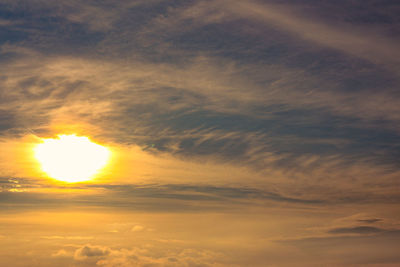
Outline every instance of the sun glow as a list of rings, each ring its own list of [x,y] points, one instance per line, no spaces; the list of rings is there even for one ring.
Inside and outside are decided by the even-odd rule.
[[[42,142],[34,147],[34,155],[41,165],[42,170],[50,177],[62,181],[72,183],[86,181],[94,178],[97,173],[107,164],[110,156],[110,152],[108,148],[92,142],[86,137],[71,135],[58,135],[58,138],[54,139],[42,139]]]

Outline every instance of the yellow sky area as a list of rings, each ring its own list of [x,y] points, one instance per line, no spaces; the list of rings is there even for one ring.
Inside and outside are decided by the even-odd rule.
[[[145,151],[141,147],[134,145],[123,145],[95,139],[88,135],[92,141],[108,148],[111,152],[111,156],[107,165],[90,180],[83,182],[89,184],[131,184],[136,185],[157,183],[164,184],[211,185],[211,186],[255,188],[272,192],[277,189],[279,194],[290,197],[303,190],[307,191],[306,199],[318,199],[333,198],[345,190],[353,190],[358,185],[346,177],[361,177],[365,180],[373,181],[379,174],[379,168],[372,173],[372,167],[361,165],[329,172],[325,172],[332,169],[321,165],[311,173],[292,172],[266,166],[262,171],[258,171],[254,168],[243,166],[237,162],[223,162],[217,158],[208,157],[184,158],[150,149]],[[51,178],[41,170],[41,166],[34,156],[34,147],[42,142],[40,138],[31,134],[20,138],[6,139],[0,139],[0,176],[11,178],[28,178],[38,182],[42,186],[28,188],[18,187],[7,190],[14,191],[39,191],[49,193],[68,190],[72,193],[84,194],[99,193],[97,189],[76,190],[72,188],[75,184],[62,182]],[[320,185],[316,186],[310,186],[312,177],[321,177]],[[321,195],[320,188],[329,188],[329,193]],[[390,176],[382,177],[389,181],[396,178],[396,173]],[[393,193],[394,188],[389,188],[379,193]],[[55,136],[47,136],[44,138],[55,138]],[[50,188],[45,188],[47,183]]]
[[[151,151],[147,151],[135,145],[125,146],[113,143],[100,143],[88,136],[91,140],[100,145],[107,147],[111,153],[107,164],[90,180],[83,182],[88,183],[108,183],[119,184],[130,183],[135,184],[160,182],[161,183],[179,183],[183,184],[194,183],[200,183],[218,185],[233,185],[241,181],[243,177],[248,177],[249,169],[235,166],[231,164],[208,160],[186,160],[177,158],[166,153],[155,153]],[[27,178],[38,179],[53,184],[66,184],[51,178],[42,170],[42,166],[35,157],[34,151],[38,144],[42,144],[43,140],[37,136],[29,134],[21,138],[7,139],[0,140],[1,144],[0,149],[0,175],[4,177],[17,178]],[[255,173],[251,178],[246,178],[246,184],[251,183],[252,179],[256,180],[257,176]],[[56,138],[55,136],[51,137],[46,136],[45,138]]]
[[[72,160],[75,156],[77,160],[83,160],[82,152],[77,151],[76,155],[73,154],[74,151],[70,152],[69,159],[64,155],[62,149],[69,146],[65,143],[55,147],[51,147],[52,143],[60,141],[56,137],[49,139],[47,137],[43,139],[33,135],[28,135],[17,139],[5,139],[1,140],[1,153],[0,155],[2,175],[4,177],[17,178],[24,178],[45,179],[55,183],[58,177],[54,177],[58,174],[56,169],[54,174],[53,169],[61,167],[63,160]],[[86,144],[85,142],[78,143],[71,149],[76,149],[80,147],[87,150],[88,143],[91,144],[88,139]],[[42,163],[43,158],[51,161],[50,163],[54,165],[52,170],[47,167]],[[101,152],[112,154],[105,147]],[[101,177],[103,169],[98,168],[100,171],[97,176]],[[108,161],[112,162],[112,155]],[[90,157],[91,156],[83,153],[85,156]],[[68,181],[68,179],[62,179],[60,180]],[[101,147],[95,144],[92,145],[94,146]],[[82,140],[87,138],[80,137]],[[93,159],[97,160],[98,156]],[[57,157],[60,159],[58,163]],[[94,151],[98,153],[100,151]]]
[[[280,209],[265,206],[259,207],[256,212],[245,209],[238,212],[199,212],[170,213],[166,212],[130,212],[126,210],[94,210],[81,212],[74,210],[35,211],[19,213],[13,211],[11,216],[7,211],[0,213],[0,225],[7,232],[1,232],[0,246],[10,248],[0,251],[4,264],[11,267],[17,261],[22,266],[30,266],[31,260],[43,260],[41,266],[56,266],[55,262],[62,260],[69,260],[80,266],[95,266],[87,258],[79,257],[79,251],[82,247],[101,248],[109,252],[103,256],[108,260],[126,259],[127,263],[122,266],[139,266],[128,260],[133,255],[140,257],[152,257],[159,259],[173,255],[182,257],[181,251],[188,249],[193,255],[203,255],[208,251],[213,251],[208,256],[213,263],[215,257],[232,263],[247,259],[246,264],[238,266],[265,266],[264,255],[272,262],[280,262],[281,257],[290,262],[293,256],[301,257],[300,243],[295,246],[287,241],[312,237],[330,237],[328,230],[339,226],[347,227],[362,217],[351,218],[348,216],[358,211],[353,207],[346,210],[342,208],[297,210]],[[343,243],[338,241],[335,235],[337,245],[334,250],[348,250],[353,243],[343,248]],[[309,252],[319,256],[322,251],[319,246],[313,246]],[[377,218],[382,218],[394,211],[380,211]],[[350,221],[345,224],[337,224],[335,218]],[[277,266],[299,266],[297,261],[287,265],[277,264]],[[316,225],[325,227],[322,231],[315,228]],[[14,257],[7,257],[9,253],[13,253]],[[363,240],[356,244],[362,245]],[[291,257],[286,257],[290,251]]]
[[[111,155],[111,151],[106,147],[92,142],[88,137],[80,136],[72,134],[74,135],[58,135],[57,138],[43,139],[41,140],[42,142],[34,147],[34,156],[36,160],[40,162],[41,168],[48,176],[57,180],[72,183],[87,181],[93,179],[107,164]]]
[[[14,236],[29,238],[36,242],[40,240],[58,240],[59,248],[63,245],[73,243],[77,244],[88,242],[102,245],[130,247],[151,244],[159,246],[166,246],[173,243],[178,246],[209,244],[220,246],[234,247],[240,244],[249,244],[255,242],[271,241],[278,238],[284,238],[309,235],[309,231],[305,231],[315,220],[324,221],[311,211],[307,217],[298,214],[271,208],[261,208],[256,213],[245,211],[238,213],[196,213],[130,212],[125,210],[87,211],[65,210],[59,211],[40,211],[16,213],[12,216],[5,214],[0,215],[0,225],[7,226],[8,232],[5,237],[8,238]],[[28,227],[22,227],[28,223]],[[288,218],[297,220],[286,220]],[[36,231],[31,231],[32,227]]]

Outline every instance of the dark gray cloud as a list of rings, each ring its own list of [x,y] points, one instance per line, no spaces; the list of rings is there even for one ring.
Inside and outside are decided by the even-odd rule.
[[[166,82],[162,81],[157,85],[145,85],[145,96],[156,96],[155,100],[132,103],[129,98],[144,96],[131,91],[115,94],[101,94],[97,101],[106,98],[120,108],[111,113],[98,115],[91,122],[102,120],[102,128],[120,129],[109,134],[120,135],[120,141],[154,145],[157,150],[169,151],[169,145],[180,147],[176,153],[191,154],[220,154],[225,158],[245,156],[255,146],[280,154],[287,153],[295,157],[306,154],[326,154],[348,156],[352,159],[368,155],[380,161],[394,162],[399,152],[397,129],[388,130],[392,121],[379,113],[369,120],[360,119],[361,110],[353,114],[341,114],[340,112],[357,104],[361,95],[386,92],[397,98],[394,92],[398,79],[376,65],[353,59],[339,52],[327,51],[304,44],[293,37],[278,37],[286,34],[282,31],[263,28],[269,34],[258,33],[250,38],[245,30],[237,33],[237,26],[253,23],[255,28],[261,27],[250,19],[238,22],[229,19],[198,24],[197,19],[203,19],[203,12],[206,5],[202,3],[168,4],[159,2],[147,3],[138,2],[125,11],[126,1],[110,9],[110,3],[105,2],[99,5],[81,4],[83,12],[72,9],[73,4],[62,3],[56,5],[42,0],[40,5],[14,5],[4,2],[4,18],[11,21],[24,21],[32,27],[38,23],[33,34],[24,27],[14,29],[27,31],[28,37],[50,31],[56,37],[63,36],[80,41],[74,46],[83,47],[90,46],[94,53],[103,48],[120,49],[122,38],[111,38],[119,43],[108,43],[109,35],[123,31],[130,36],[129,43],[143,43],[157,27],[168,27],[165,32],[172,31],[173,35],[159,36],[153,40],[151,54],[157,51],[159,46],[167,45],[166,52],[176,53],[174,58],[185,57],[186,64],[200,53],[231,61],[234,65],[243,64],[249,67],[238,67],[232,75],[244,76],[253,83],[254,88],[248,89],[250,94],[269,96],[270,91],[291,89],[303,97],[312,98],[319,94],[328,92],[345,96],[344,107],[317,106],[309,105],[303,101],[297,104],[284,102],[280,104],[247,102],[233,99],[224,103],[225,107],[240,105],[238,112],[214,112],[215,98],[207,92],[197,92],[179,83],[172,87],[166,87]],[[100,90],[89,77],[80,78],[44,76],[42,71],[21,77],[10,89],[19,88],[24,101],[37,101],[41,106],[40,111],[22,110],[21,118],[29,114],[35,118],[28,120],[10,118],[15,128],[41,128],[51,119],[50,113],[61,108],[66,98],[79,99]],[[240,136],[233,138],[224,137],[225,133],[238,132],[244,136],[248,134],[266,134],[275,141],[270,144],[263,143],[251,144]],[[201,130],[222,131],[222,135],[206,139],[202,137],[183,137],[179,134],[188,130],[195,134]],[[153,62],[147,51],[137,46],[128,48],[147,62]],[[43,38],[50,38],[38,44],[50,44],[57,49],[55,55],[65,55],[59,44],[43,33]],[[265,68],[272,65],[278,65],[287,69],[278,76]],[[184,16],[176,22],[168,16],[163,20],[159,19],[165,12],[172,15],[176,13]],[[74,55],[81,57],[91,57],[90,52],[74,49]],[[185,30],[170,28],[181,26],[188,19],[193,25]],[[124,76],[133,87],[141,79]],[[191,10],[199,10],[198,16],[184,17]],[[99,39],[90,36],[89,31],[103,36]],[[95,17],[108,18],[96,25]],[[330,139],[343,140],[338,144],[331,144]],[[50,19],[41,19],[43,13],[50,14]],[[286,52],[279,52],[273,47],[285,48]],[[189,57],[184,54],[186,50],[194,50]],[[275,83],[281,83],[281,88],[270,87]],[[65,25],[74,25],[60,27],[59,22],[62,18]],[[138,140],[137,136],[147,136],[146,140]],[[67,41],[60,39],[60,43],[71,46]],[[182,66],[168,59],[168,64]],[[66,32],[58,32],[64,28],[73,30]],[[169,135],[152,136],[156,132]],[[82,120],[91,115],[82,113]],[[92,43],[86,45],[85,38],[90,39]],[[263,53],[264,49],[272,49],[270,53]],[[301,139],[288,142],[294,136]],[[392,112],[388,110],[385,115],[391,116]],[[126,20],[128,15],[136,20]],[[317,75],[319,80],[318,85],[314,79]],[[295,73],[301,68],[302,75]],[[276,140],[277,135],[285,141]],[[139,17],[131,14],[146,14]],[[204,73],[204,80],[210,74]],[[270,39],[280,43],[270,43]],[[223,54],[230,50],[232,54]],[[375,107],[366,107],[371,111]],[[320,8],[327,8],[325,3]],[[79,34],[87,36],[82,39]],[[319,142],[312,142],[317,138]]]
[[[382,219],[378,218],[373,218],[371,219],[359,219],[358,221],[362,223],[366,223],[371,224],[382,221]]]
[[[0,132],[7,137],[26,134],[51,135],[54,124],[60,122],[67,124],[79,122],[93,126],[97,131],[87,130],[94,137],[127,145],[137,145],[154,154],[168,153],[180,159],[209,160],[244,166],[268,173],[272,169],[284,172],[287,176],[301,181],[310,179],[322,187],[329,185],[339,192],[343,184],[352,178],[354,185],[353,194],[342,198],[355,199],[354,192],[368,191],[366,185],[380,183],[379,188],[391,188],[397,183],[393,178],[399,171],[398,158],[400,154],[398,77],[393,61],[397,52],[391,48],[398,40],[389,34],[397,23],[393,3],[381,4],[355,1],[335,7],[326,2],[312,2],[259,1],[233,4],[228,1],[133,1],[83,3],[76,1],[42,1],[16,3],[3,0],[0,13],[2,33],[1,60]],[[369,41],[377,36],[383,37],[376,42]],[[323,38],[319,36],[335,36],[341,38]],[[366,17],[371,17],[372,21],[362,21]]]
[[[269,190],[250,187],[236,187],[192,184],[142,184],[138,185],[128,184],[111,185],[107,184],[48,185],[44,183],[21,179],[5,179],[0,179],[0,208],[4,210],[56,210],[61,207],[68,208],[79,207],[83,209],[103,208],[127,211],[166,212],[205,212],[209,211],[222,212],[230,212],[242,210],[249,205],[253,207],[262,207],[266,205],[278,205],[283,204],[296,207],[323,209],[330,206],[344,205],[395,204],[400,203],[400,199],[396,193],[384,194],[378,192],[370,193],[361,191],[350,194],[341,192],[341,188],[335,189],[325,187],[309,189],[302,188],[301,193],[291,190],[278,190],[273,187]],[[338,227],[328,231],[333,234],[344,234],[357,233],[362,234],[383,232],[387,230],[371,226],[359,226],[355,227]],[[363,223],[372,223],[380,220],[358,220]],[[86,190],[90,190],[91,194],[86,194]]]
[[[84,245],[86,246],[84,246],[76,251],[75,256],[77,259],[89,257],[99,257],[106,256],[110,253],[109,249],[96,246]]]
[[[56,186],[40,185],[32,181],[24,183],[22,179],[0,179],[0,208],[8,210],[41,209],[56,209],[60,207],[70,207],[79,206],[83,208],[104,207],[127,210],[164,211],[191,211],[196,212],[200,211],[235,210],[250,204],[255,205],[261,205],[265,202],[288,203],[303,205],[322,204],[323,200],[297,198],[283,195],[277,192],[260,190],[254,188],[222,187],[201,185],[157,184],[132,185],[128,184],[114,185],[101,184],[97,185],[76,185]],[[50,189],[56,191],[74,190],[74,193],[51,193],[41,192],[41,189]],[[96,191],[88,195],[83,193],[89,189]]]
[[[355,227],[336,228],[329,231],[329,233],[336,234],[374,234],[386,231],[385,229],[377,228],[379,227],[365,226],[357,226]]]
[[[16,123],[16,120],[12,113],[12,112],[5,110],[0,110],[0,133],[3,133],[10,129],[14,128]]]

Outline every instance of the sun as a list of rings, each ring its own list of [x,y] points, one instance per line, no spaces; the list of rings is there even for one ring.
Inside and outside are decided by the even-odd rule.
[[[48,176],[57,180],[70,183],[87,181],[93,179],[107,163],[110,156],[110,152],[108,148],[92,142],[88,137],[72,135],[59,135],[54,139],[42,139],[42,142],[34,147],[34,155],[40,164],[42,169]]]

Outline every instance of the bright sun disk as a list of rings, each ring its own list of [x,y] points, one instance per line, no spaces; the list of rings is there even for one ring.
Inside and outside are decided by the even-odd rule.
[[[92,179],[107,163],[110,156],[110,152],[108,148],[92,142],[87,137],[72,135],[58,135],[58,138],[54,139],[42,139],[43,142],[37,145],[34,149],[34,153],[35,157],[39,162],[43,171],[52,178],[69,183],[86,181]]]

